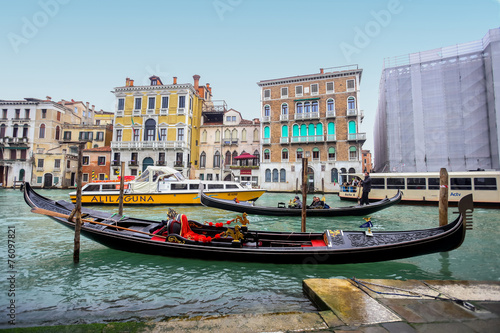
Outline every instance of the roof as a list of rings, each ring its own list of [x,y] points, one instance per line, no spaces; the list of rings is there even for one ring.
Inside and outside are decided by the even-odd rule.
[[[103,146],[105,147],[99,147],[95,148],[85,149],[82,151],[87,152],[111,152],[111,147],[107,146]]]

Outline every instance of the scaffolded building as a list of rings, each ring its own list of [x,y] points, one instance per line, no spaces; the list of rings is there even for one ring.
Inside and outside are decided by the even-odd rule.
[[[490,30],[481,40],[468,43],[411,54],[405,56],[385,59],[379,87],[379,101],[374,130],[375,138],[375,172],[414,172],[437,171],[444,167],[451,171],[461,171],[481,169],[500,169],[500,100],[496,98],[500,92],[500,28]]]

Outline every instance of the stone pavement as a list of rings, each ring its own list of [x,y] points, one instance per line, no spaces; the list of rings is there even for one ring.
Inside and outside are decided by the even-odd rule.
[[[303,281],[303,290],[319,309],[319,313],[293,313],[249,315],[233,315],[208,318],[186,319],[175,319],[154,324],[149,332],[252,332],[357,332],[374,333],[437,332],[441,333],[482,332],[500,332],[500,282],[494,281],[489,282],[474,281],[364,280],[356,282],[350,279],[309,279]]]

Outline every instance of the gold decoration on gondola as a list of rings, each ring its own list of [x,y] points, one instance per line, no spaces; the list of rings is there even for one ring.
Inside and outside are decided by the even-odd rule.
[[[244,235],[240,232],[241,227],[238,225],[237,225],[233,228],[235,229],[228,229],[224,232],[222,233],[222,237],[229,237],[233,238],[233,242],[238,242],[243,239],[244,239]]]
[[[239,223],[238,222],[242,224],[242,226],[247,226],[245,225],[250,224],[249,220],[247,218],[247,214],[245,211],[242,216],[238,216],[234,219],[235,223]]]
[[[181,240],[180,240],[175,236],[168,236],[167,241],[170,242],[182,244],[185,244],[185,241]]]

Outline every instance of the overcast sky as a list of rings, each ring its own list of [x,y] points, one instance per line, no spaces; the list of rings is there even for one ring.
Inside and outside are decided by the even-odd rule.
[[[115,101],[110,91],[115,87],[124,85],[127,77],[135,80],[135,85],[149,84],[148,77],[157,74],[165,84],[172,82],[172,77],[177,75],[179,83],[192,83],[194,74],[201,75],[200,84],[211,83],[214,99],[222,99],[248,119],[260,117],[260,91],[256,83],[261,80],[315,73],[324,68],[356,64],[363,69],[359,105],[366,115],[360,131],[368,133],[365,148],[373,150],[373,127],[377,105],[379,81],[383,65],[383,59],[481,39],[489,30],[500,27],[500,0],[453,1],[447,0],[301,0],[166,0],[122,1],[38,0],[13,1],[0,0],[1,37],[0,42],[0,99],[22,99],[26,97],[79,100],[95,105],[98,110],[114,111]]]

